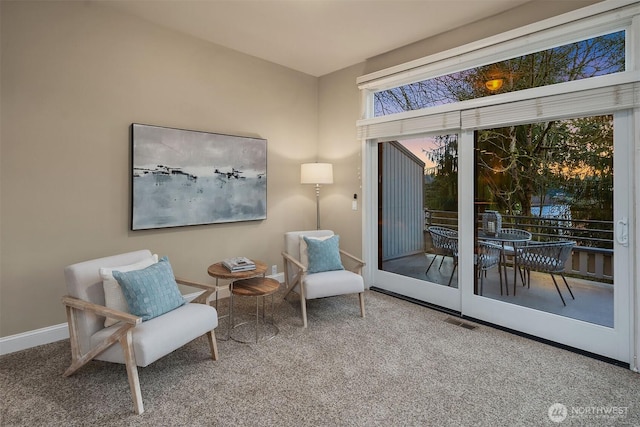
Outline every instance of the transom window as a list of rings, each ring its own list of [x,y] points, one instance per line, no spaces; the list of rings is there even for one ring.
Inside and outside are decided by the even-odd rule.
[[[495,94],[510,92],[601,76],[625,71],[625,31],[622,30],[497,62],[380,91],[374,93],[374,113],[376,117],[484,97]]]

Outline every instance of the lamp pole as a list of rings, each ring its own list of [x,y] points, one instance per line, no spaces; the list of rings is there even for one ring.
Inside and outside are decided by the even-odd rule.
[[[320,207],[319,203],[320,191],[320,184],[316,184],[316,193],[317,221],[317,230],[320,230]]]

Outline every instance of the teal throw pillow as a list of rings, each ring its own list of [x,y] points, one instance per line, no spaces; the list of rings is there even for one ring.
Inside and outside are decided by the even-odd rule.
[[[141,316],[143,321],[149,320],[184,305],[185,301],[179,290],[170,263],[165,255],[159,262],[141,270],[125,272],[113,271],[112,274],[120,285],[132,315]]]
[[[339,235],[335,235],[328,239],[322,240],[311,238],[305,236],[303,237],[307,245],[309,263],[307,273],[315,273],[327,271],[344,270],[341,260],[339,250]]]

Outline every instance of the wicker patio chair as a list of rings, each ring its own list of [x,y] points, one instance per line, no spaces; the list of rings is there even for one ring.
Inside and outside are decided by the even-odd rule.
[[[566,304],[558,285],[554,275],[559,274],[562,278],[573,300],[575,298],[570,288],[564,275],[565,265],[576,243],[575,241],[557,241],[555,242],[530,242],[525,246],[521,247],[516,254],[518,266],[524,269],[527,273],[527,285],[530,286],[530,270],[549,273],[552,278],[557,291],[564,305]]]
[[[474,260],[477,276],[480,280],[479,295],[483,295],[483,282],[487,271],[493,268],[500,266],[502,246],[489,242],[479,240]],[[502,296],[502,289],[503,285],[501,273],[499,269],[500,285],[500,291]]]
[[[502,249],[505,257],[510,256],[515,258],[516,252],[520,251],[520,248],[527,245],[532,238],[532,234],[526,230],[515,228],[503,228],[500,232],[501,236],[505,234],[515,237],[513,242],[504,241]],[[519,271],[523,287],[525,284],[525,280],[522,271],[519,266],[516,268],[517,263],[514,263],[514,295],[517,275]]]
[[[425,274],[427,274],[438,256],[442,256],[441,262],[439,268],[440,269],[444,261],[445,257],[453,257],[453,267],[449,281],[447,286],[451,286],[453,276],[457,267],[458,253],[458,235],[457,231],[449,228],[438,226],[430,226],[428,229],[431,237],[434,250],[434,256],[427,269]]]

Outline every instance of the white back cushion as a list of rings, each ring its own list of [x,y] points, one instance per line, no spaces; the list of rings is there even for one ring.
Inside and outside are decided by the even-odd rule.
[[[158,262],[158,255],[155,254],[150,257],[144,259],[138,262],[128,265],[112,267],[103,267],[99,269],[99,274],[103,281],[103,285],[105,298],[105,306],[110,308],[129,313],[130,311],[126,300],[119,284],[113,276],[113,271],[125,272],[144,269]],[[118,322],[114,319],[106,318],[104,324],[106,328]]]
[[[304,239],[300,238],[303,236],[312,237],[316,238],[325,236],[330,237],[334,234],[332,230],[310,230],[308,231],[294,231],[285,233],[285,251],[294,258],[300,261],[301,257],[300,249],[301,249],[300,241]]]

